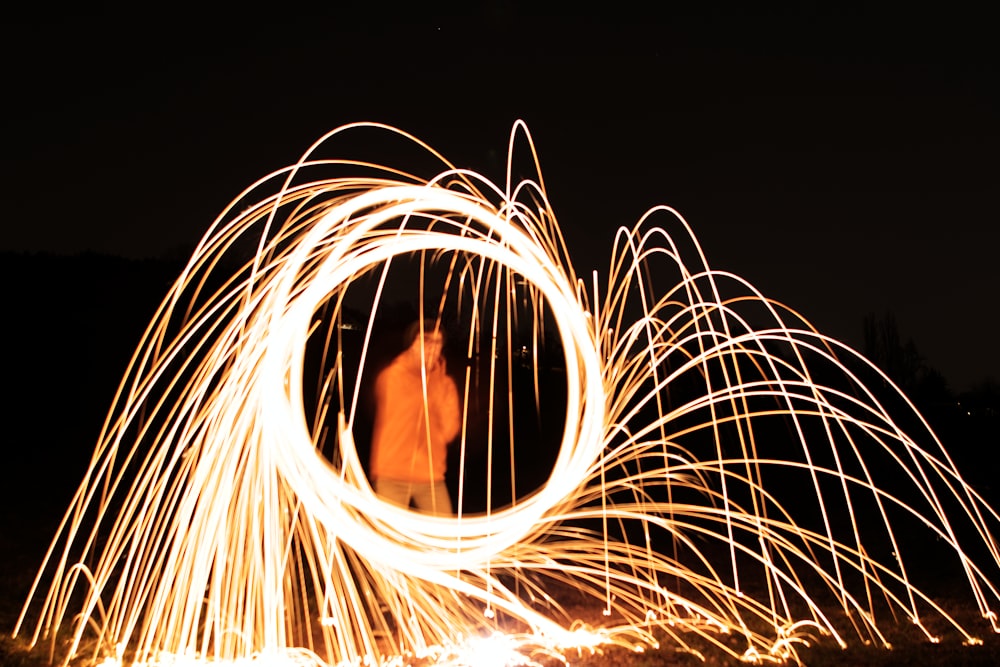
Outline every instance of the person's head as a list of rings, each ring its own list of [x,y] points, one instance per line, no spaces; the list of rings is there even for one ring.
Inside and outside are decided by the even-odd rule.
[[[433,365],[440,359],[445,341],[444,331],[439,320],[433,319],[425,319],[422,321],[418,320],[410,325],[404,332],[404,341],[407,350],[411,352],[419,359],[421,354],[421,346],[423,349],[423,357],[427,365]]]

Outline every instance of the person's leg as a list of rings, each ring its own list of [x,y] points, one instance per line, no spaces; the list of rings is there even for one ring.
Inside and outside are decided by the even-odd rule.
[[[405,508],[409,508],[412,491],[412,484],[408,482],[383,478],[380,478],[375,481],[375,492],[378,497],[387,502]]]
[[[444,481],[434,483],[420,484],[413,484],[413,501],[418,510],[427,513],[442,516],[451,515],[453,511],[450,496],[446,485]]]

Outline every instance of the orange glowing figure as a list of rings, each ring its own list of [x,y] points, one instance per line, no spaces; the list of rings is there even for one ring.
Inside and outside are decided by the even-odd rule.
[[[444,338],[437,323],[428,322],[431,326],[426,331],[422,322],[416,322],[405,336],[408,346],[377,376],[375,391],[376,405],[370,471],[370,476],[377,496],[404,507],[410,507],[411,500],[417,509],[437,514],[452,514],[452,505],[445,482],[448,444],[459,434],[461,423],[459,400],[454,381],[447,374],[442,349]]]

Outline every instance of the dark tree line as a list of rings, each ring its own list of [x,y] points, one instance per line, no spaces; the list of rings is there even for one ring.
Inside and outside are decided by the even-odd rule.
[[[929,407],[936,404],[943,405],[954,401],[945,378],[938,370],[930,366],[919,352],[912,338],[908,337],[904,340],[899,330],[895,317],[890,311],[880,318],[870,313],[864,319],[864,355],[875,364],[918,405]]]
[[[864,320],[864,354],[898,386],[928,421],[937,436],[958,465],[959,470],[974,487],[996,505],[1000,500],[1000,487],[994,480],[1000,459],[1000,386],[994,378],[986,378],[969,390],[959,393],[953,392],[940,372],[931,366],[921,354],[912,338],[902,336],[893,313],[889,312],[880,317],[870,313]],[[914,425],[912,413],[890,402],[890,410],[899,410],[898,414],[904,428]]]
[[[890,311],[881,316],[870,313],[864,318],[864,355],[888,376],[919,407],[926,410],[959,410],[969,416],[996,418],[1000,412],[1000,388],[994,378],[986,378],[969,390],[958,394],[952,391],[942,373],[930,365],[920,353],[912,337],[902,337],[895,317]]]

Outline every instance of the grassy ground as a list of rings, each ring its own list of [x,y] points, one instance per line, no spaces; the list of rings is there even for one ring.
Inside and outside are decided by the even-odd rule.
[[[979,666],[983,667],[1000,665],[1000,635],[993,634],[987,622],[979,618],[965,587],[959,581],[935,580],[926,583],[944,609],[984,641],[981,646],[966,646],[956,632],[932,626],[932,630],[941,634],[940,644],[929,643],[906,618],[882,626],[894,648],[889,650],[875,646],[866,646],[855,636],[846,636],[849,646],[842,650],[829,637],[799,651],[802,662],[810,667],[843,666],[887,667],[897,665],[919,665],[933,667]],[[29,652],[24,638],[12,639],[10,635],[50,537],[55,529],[59,511],[53,507],[35,508],[25,515],[23,504],[11,499],[0,515],[0,667],[40,667],[48,664],[47,646]],[[659,648],[639,653],[612,647],[596,655],[568,655],[569,663],[576,667],[685,667],[697,665],[736,665],[741,663],[694,637],[690,642],[705,655],[704,661],[693,654],[678,652],[675,644],[665,640]],[[595,624],[601,621],[600,609],[572,606],[573,615]],[[743,651],[738,639],[730,636],[728,645],[736,652]]]
[[[827,637],[800,651],[801,662],[810,667],[838,666],[879,667],[920,665],[929,667],[988,666],[1000,665],[1000,635],[992,634],[987,623],[977,618],[965,599],[961,603],[943,600],[944,608],[977,632],[984,644],[977,646],[964,645],[954,632],[943,634],[940,643],[930,643],[910,624],[902,620],[885,627],[887,637],[894,647],[890,650],[875,646],[865,646],[855,637],[846,637],[850,645],[844,650]],[[637,652],[613,646],[595,654],[567,654],[569,664],[575,667],[692,667],[698,665],[726,666],[744,664],[696,637],[690,639],[691,644],[703,653],[704,659],[692,654],[679,651],[675,645],[666,641],[658,648]],[[24,638],[12,639],[10,635],[23,594],[30,583],[31,570],[25,570],[19,575],[8,569],[0,580],[0,623],[6,632],[0,640],[0,665],[7,667],[41,667],[49,664],[45,645],[30,651]],[[736,651],[742,650],[739,638],[730,636],[725,643]],[[600,617],[599,610],[573,609],[582,616]],[[562,663],[545,660],[546,667],[556,667]]]

